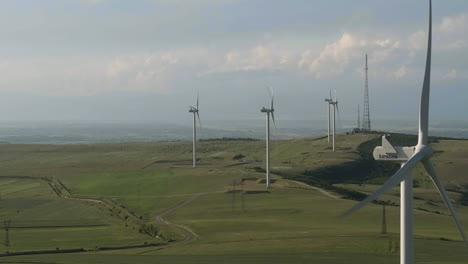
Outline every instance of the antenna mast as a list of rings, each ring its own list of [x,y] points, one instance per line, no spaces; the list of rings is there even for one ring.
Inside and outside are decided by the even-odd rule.
[[[367,55],[366,53],[365,66],[365,83],[364,102],[364,106],[363,121],[363,125],[362,130],[365,132],[370,132],[371,130],[371,126],[369,108],[369,99],[368,80],[368,70]]]
[[[357,129],[360,130],[361,130],[361,126],[360,113],[360,106],[358,103],[358,114]]]

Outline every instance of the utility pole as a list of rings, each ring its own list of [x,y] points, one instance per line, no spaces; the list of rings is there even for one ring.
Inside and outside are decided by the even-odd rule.
[[[141,205],[141,191],[140,193],[141,189],[140,186],[141,182],[138,182],[137,185],[137,191],[138,203],[140,207]]]
[[[383,204],[382,217],[382,228],[381,233],[383,234],[387,234],[386,218],[386,215],[385,204]]]
[[[241,184],[240,182],[241,186],[241,199],[242,211],[244,211],[244,191],[243,187],[244,183],[243,185],[244,180],[245,179],[241,178]]]
[[[234,211],[235,200],[236,186],[236,182],[235,178],[232,182],[233,189],[232,190],[232,195],[233,193],[232,200],[232,211]]]
[[[5,246],[8,247],[10,246],[9,232],[11,220],[9,219],[10,220],[6,220],[4,221],[5,237]]]

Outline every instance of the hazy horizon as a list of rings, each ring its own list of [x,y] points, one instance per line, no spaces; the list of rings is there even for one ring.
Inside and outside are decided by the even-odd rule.
[[[82,121],[78,122],[68,121],[0,122],[0,141],[12,143],[82,144],[95,143],[138,142],[163,141],[190,141],[192,137],[192,123],[147,122],[139,121],[128,122],[116,121],[99,122],[95,121]],[[265,125],[264,118],[248,120],[232,120],[202,121],[202,128],[198,135],[201,139],[228,137],[264,139],[265,133]],[[272,124],[271,128],[275,138],[280,139],[290,139],[326,136],[327,131],[326,120],[284,120],[278,119],[276,123],[277,129]],[[468,138],[468,122],[440,120],[430,124],[430,135],[457,138]],[[417,119],[407,119],[405,120],[373,120],[373,126],[375,130],[388,132],[417,134]],[[351,132],[357,122],[350,120],[341,120],[337,125],[337,133]]]

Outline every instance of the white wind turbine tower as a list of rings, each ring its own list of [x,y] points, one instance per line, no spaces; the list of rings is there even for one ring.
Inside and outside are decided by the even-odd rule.
[[[331,124],[331,113],[330,109],[332,100],[332,96],[331,91],[330,89],[330,97],[325,99],[324,101],[327,102],[328,110],[328,142],[330,142],[330,138]]]
[[[273,105],[274,101],[274,96],[270,87],[269,92],[271,101],[270,104],[270,108],[265,108],[264,106],[261,110],[261,112],[266,113],[266,187],[269,188],[270,184],[270,149],[269,145],[270,141],[270,114],[275,127],[276,127],[275,123],[274,114],[274,109]]]
[[[432,5],[431,0],[429,2],[429,19],[428,42],[425,72],[422,90],[419,118],[419,132],[417,145],[412,147],[406,147],[392,146],[385,136],[382,137],[382,146],[375,149],[373,153],[375,159],[380,160],[389,160],[402,162],[401,168],[382,186],[378,190],[358,204],[347,211],[342,216],[346,216],[354,212],[368,204],[392,188],[400,184],[400,244],[400,264],[414,264],[413,227],[412,203],[413,195],[413,178],[411,174],[412,170],[419,162],[423,163],[425,169],[438,190],[445,204],[450,211],[460,233],[466,245],[468,245],[464,231],[453,206],[436,172],[430,159],[433,151],[428,142],[429,99],[430,91],[431,58],[432,22]]]
[[[336,126],[336,114],[337,112],[339,117],[338,99],[337,101],[336,89],[335,91],[335,99],[334,101],[330,95],[330,99],[331,98],[329,103],[333,108],[333,117],[332,135],[332,139],[333,145],[332,143],[333,152],[335,152],[335,144]]]
[[[190,106],[189,107],[189,112],[192,113],[193,113],[193,168],[196,168],[196,143],[197,139],[196,134],[196,122],[197,116],[201,129],[201,123],[199,113],[199,96],[197,93],[197,98],[196,107]]]

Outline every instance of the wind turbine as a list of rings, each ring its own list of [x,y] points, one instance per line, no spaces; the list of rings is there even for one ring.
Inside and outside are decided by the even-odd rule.
[[[199,112],[199,96],[197,93],[197,97],[196,106],[197,107],[189,106],[189,112],[192,113],[193,113],[193,168],[196,168],[196,140],[197,142],[196,133],[196,122],[197,116],[201,129],[201,124]]]
[[[328,108],[328,142],[330,142],[330,137],[331,123],[331,119],[330,115],[331,115],[330,107],[331,107],[332,98],[331,89],[330,92],[330,97],[325,99],[324,101],[327,102]]]
[[[274,109],[273,105],[274,101],[274,96],[272,92],[270,87],[270,89],[268,89],[271,101],[270,104],[270,108],[265,108],[264,106],[261,110],[262,113],[266,113],[266,187],[269,188],[270,182],[270,150],[269,146],[270,138],[270,115],[272,116],[271,117],[275,127],[276,127],[274,116]]]
[[[333,108],[333,121],[332,134],[333,148],[333,152],[335,152],[335,143],[336,125],[336,112],[338,112],[338,116],[339,116],[338,99],[337,101],[336,89],[335,92],[335,100],[331,99],[329,103]]]
[[[382,146],[375,148],[373,155],[376,160],[389,160],[402,162],[401,168],[382,186],[374,193],[344,213],[344,217],[358,210],[368,204],[400,183],[400,223],[400,264],[414,264],[413,229],[412,201],[413,197],[413,178],[411,174],[412,170],[419,162],[423,163],[425,169],[435,185],[447,207],[450,211],[460,233],[466,245],[468,245],[464,231],[453,206],[443,185],[440,180],[430,159],[433,152],[432,148],[428,143],[429,98],[430,92],[430,87],[432,32],[432,2],[429,0],[429,23],[427,52],[425,72],[422,90],[419,118],[419,132],[417,145],[412,147],[406,147],[392,146],[386,136],[382,136]]]

